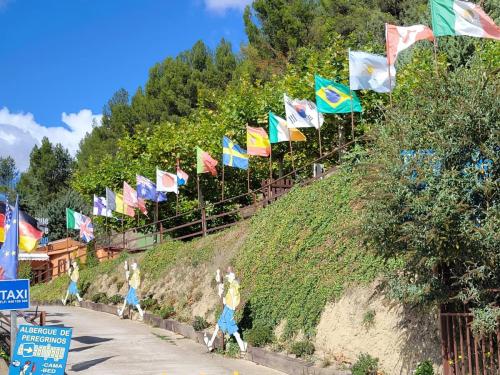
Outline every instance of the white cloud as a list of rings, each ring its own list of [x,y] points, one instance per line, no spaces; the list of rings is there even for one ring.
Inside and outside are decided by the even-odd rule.
[[[204,0],[206,6],[208,10],[218,13],[222,13],[229,9],[244,10],[245,6],[251,4],[254,0]]]
[[[62,121],[68,128],[60,126],[54,127],[47,127],[37,123],[32,113],[11,113],[8,108],[5,107],[0,110],[0,157],[12,156],[16,161],[17,167],[21,170],[27,169],[29,162],[29,155],[34,145],[40,145],[43,137],[47,137],[53,144],[60,143],[74,156],[78,148],[80,140],[84,137],[86,133],[91,131],[94,124],[101,125],[102,115],[94,115],[91,110],[83,109],[77,113],[72,113],[68,114],[64,112],[61,117]]]

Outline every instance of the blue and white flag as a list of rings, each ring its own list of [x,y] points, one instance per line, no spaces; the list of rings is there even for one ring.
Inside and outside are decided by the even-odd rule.
[[[0,251],[0,280],[12,280],[17,278],[19,242],[19,209],[18,198],[16,198],[16,203],[13,211],[8,212],[9,208],[8,201],[6,205],[6,218],[5,231],[6,229],[5,241]]]
[[[154,201],[157,202],[162,202],[167,200],[167,194],[162,192],[157,192],[156,184],[144,176],[136,175],[136,181],[137,197],[141,199]]]
[[[102,197],[97,197],[99,196],[94,195],[93,204],[93,215],[95,216],[99,216],[112,217],[112,212],[111,210],[107,208],[107,203],[106,198]]]
[[[384,56],[358,51],[349,51],[349,63],[350,85],[350,90],[372,90],[379,93],[387,93],[392,91],[396,84],[396,69],[392,64],[390,67],[390,77],[389,74],[389,67],[386,56]]]

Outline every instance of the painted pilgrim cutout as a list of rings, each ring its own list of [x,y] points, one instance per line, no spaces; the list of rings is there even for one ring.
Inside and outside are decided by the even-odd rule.
[[[80,297],[77,285],[77,283],[79,279],[79,267],[77,262],[73,261],[71,265],[69,261],[67,262],[68,274],[70,278],[70,283],[67,290],[65,297],[62,300],[63,305],[66,305],[69,296],[76,296],[80,303],[83,299]]]
[[[130,275],[129,267],[127,261],[125,261],[125,276],[129,286],[128,294],[125,296],[123,305],[121,309],[118,309],[118,316],[123,319],[123,314],[125,309],[127,305],[134,307],[136,307],[140,315],[140,318],[143,319],[144,313],[141,308],[139,300],[137,296],[137,291],[140,286],[141,281],[140,278],[140,271],[137,263],[134,259],[131,265],[132,275]]]
[[[241,352],[246,352],[247,348],[247,343],[243,341],[238,331],[238,327],[234,319],[234,313],[240,302],[240,294],[239,290],[240,286],[231,267],[228,267],[228,274],[224,276],[228,282],[228,290],[223,298],[224,290],[224,284],[222,279],[220,270],[217,270],[216,277],[218,297],[222,297],[224,307],[223,311],[219,318],[212,336],[210,340],[205,334],[204,340],[209,351],[213,351],[213,344],[219,330],[235,337]]]

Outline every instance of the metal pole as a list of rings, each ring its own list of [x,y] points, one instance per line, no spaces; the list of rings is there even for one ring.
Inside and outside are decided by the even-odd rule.
[[[247,177],[247,188],[248,192],[252,191],[250,189],[250,156],[248,159]]]
[[[290,139],[289,142],[290,152],[291,156],[292,166],[294,173],[295,178],[297,178],[297,173],[295,167],[294,157],[292,145],[292,141]]]
[[[273,178],[272,163],[272,146],[270,146],[269,161],[269,167],[270,169],[268,189],[268,195],[269,203],[271,198],[271,193],[272,189],[271,186]]]
[[[355,142],[355,137],[354,122],[354,118],[353,103],[353,99],[352,90],[351,93],[351,125],[352,141]],[[390,75],[390,72],[389,73]]]
[[[319,118],[320,116],[319,111],[316,112],[318,112],[317,115],[318,134],[319,147],[320,157],[321,158],[323,156],[322,151],[321,131],[321,126]]]
[[[200,209],[202,205],[201,204],[201,198],[200,183],[199,174],[197,174],[197,188],[198,202],[198,206]]]
[[[222,189],[221,196],[221,200],[224,201],[224,187],[225,173],[224,160],[222,160],[222,183],[221,185]]]
[[[14,355],[14,351],[17,333],[17,312],[13,309],[10,313],[10,353],[11,363]]]

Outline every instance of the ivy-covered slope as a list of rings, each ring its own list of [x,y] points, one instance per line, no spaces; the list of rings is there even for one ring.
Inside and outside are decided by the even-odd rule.
[[[296,188],[285,197],[260,212],[250,220],[226,231],[189,242],[168,242],[149,251],[139,257],[143,278],[142,296],[154,295],[161,305],[171,304],[179,316],[194,315],[193,306],[207,300],[206,316],[219,305],[214,292],[213,298],[205,298],[200,292],[214,289],[211,280],[216,268],[232,264],[241,281],[243,297],[246,306],[239,313],[244,329],[255,325],[274,327],[286,320],[285,334],[290,335],[299,331],[312,335],[326,303],[339,297],[351,285],[371,282],[387,267],[382,260],[361,247],[357,232],[360,213],[356,203],[360,192],[354,183],[355,179],[349,171],[341,169],[338,173],[306,187]],[[115,293],[124,287],[122,258],[104,263],[94,268],[82,270],[80,283],[87,299],[99,292],[109,292],[113,283],[119,285],[114,288]],[[32,294],[34,300],[52,300],[60,298],[67,284],[60,279],[46,285],[34,286]],[[92,282],[100,278],[101,282]],[[102,286],[107,283],[107,289]]]

